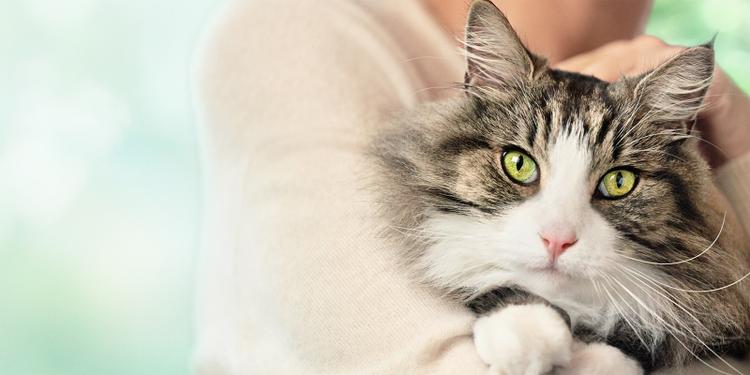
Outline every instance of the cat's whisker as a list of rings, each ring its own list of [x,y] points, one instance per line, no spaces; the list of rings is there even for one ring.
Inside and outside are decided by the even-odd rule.
[[[656,149],[637,149],[633,148],[628,151],[630,154],[643,153],[654,153],[664,155],[666,155],[670,157],[681,161],[686,162],[686,160],[668,152]]]
[[[437,241],[445,239],[449,239],[449,237],[433,236],[415,234],[405,233],[393,228],[393,232],[398,234],[406,238],[408,238],[416,244],[413,246],[424,246],[429,245]]]
[[[604,297],[600,289],[599,283],[594,278],[589,276],[588,279],[591,282],[595,292],[597,300],[598,301],[600,305],[604,302]]]
[[[641,102],[642,98],[639,96],[636,100],[636,101],[630,111],[630,114],[627,121],[624,123],[629,124],[633,124],[634,120],[638,113],[637,109],[641,107]],[[621,139],[627,139],[625,137]]]
[[[681,328],[674,325],[665,320],[662,316],[652,309],[650,309],[628,288],[618,280],[615,276],[610,274],[611,275],[607,275],[607,279],[613,288],[613,291],[624,301],[625,297],[618,292],[618,287],[624,291],[636,304],[638,306],[645,309],[649,316],[647,317],[637,314],[640,320],[646,324],[654,324],[658,326],[660,331],[668,332],[674,334],[678,334],[682,336],[688,336]],[[654,300],[649,293],[645,293],[649,298],[650,300]],[[654,336],[654,341],[658,341],[658,337]],[[655,319],[653,320],[647,321],[648,317]]]
[[[642,115],[636,123],[629,127],[627,127],[625,132],[620,139],[628,139],[628,136],[634,131],[638,129],[651,123],[654,118],[657,118],[659,113],[654,109],[649,109],[646,114]],[[632,123],[632,121],[635,117],[639,111],[641,105],[640,100],[636,103],[635,109],[631,113],[631,117],[628,123]]]
[[[680,320],[670,304],[678,304],[673,299],[652,288],[648,288],[648,285],[633,276],[623,272],[625,270],[621,267],[618,267],[617,271],[630,283],[641,291],[646,297],[649,303],[654,303],[658,305],[657,310],[675,320]],[[656,293],[660,298],[656,298],[651,294]],[[699,322],[701,321],[695,319]]]
[[[645,283],[643,279],[638,282],[631,277],[627,277],[632,280],[637,287],[639,283],[642,285],[650,289],[666,298],[676,306],[684,312],[698,324],[703,333],[709,333],[713,334],[690,310],[685,307],[675,298],[667,296]],[[686,327],[686,323],[675,315],[674,317],[674,321]],[[667,291],[657,285],[653,285],[661,289],[664,293],[669,294]],[[728,339],[728,337],[721,337],[721,339]],[[701,343],[705,346],[708,346],[704,343]],[[692,331],[691,334],[696,335]],[[637,276],[634,273],[633,276]],[[717,338],[715,335],[714,333],[714,337]]]
[[[615,282],[639,304],[655,318],[663,322],[665,326],[670,326],[674,328],[674,326],[664,320],[665,319],[655,312],[650,308],[628,288],[615,278],[610,279]],[[707,350],[715,356],[728,367],[735,371],[738,374],[742,375],[743,373],[738,370],[725,360],[712,349],[699,337],[693,332],[688,330],[687,332]],[[676,323],[681,324],[680,320],[676,320]],[[677,331],[683,332],[679,330]]]
[[[723,217],[722,223],[718,233],[710,245],[698,254],[692,257],[685,259],[677,261],[671,262],[655,262],[634,258],[620,253],[616,253],[617,255],[629,260],[650,265],[665,266],[677,265],[687,263],[692,261],[702,256],[713,248],[718,241],[725,227],[727,215],[727,211],[725,211]]]
[[[699,319],[675,297],[670,295],[666,290],[655,284],[652,286],[647,283],[654,283],[648,279],[644,279],[636,274],[629,274],[631,275],[622,274],[626,277],[644,292],[647,292],[641,288],[645,287],[670,302],[676,307],[681,310],[693,319],[700,327],[706,333],[708,330],[700,319]],[[672,315],[674,319],[680,321],[677,316],[673,311]],[[622,271],[630,272],[630,270],[626,267],[622,267]],[[662,290],[655,289],[655,287]]]
[[[670,325],[665,325],[664,331],[668,333],[695,358],[701,362],[708,367],[722,374],[727,375],[732,375],[715,367],[714,367],[703,360],[678,338],[677,334],[684,336],[686,336],[684,332],[681,331]],[[623,303],[627,305],[634,313],[637,313],[635,309],[633,309],[623,298]],[[616,287],[612,289],[616,292]],[[608,279],[611,277],[604,276]],[[630,326],[637,332],[634,327]],[[608,283],[612,283],[609,280]],[[622,298],[622,296],[619,297]]]
[[[660,132],[644,135],[640,137],[631,139],[624,143],[627,147],[634,147],[643,142],[643,141],[655,139],[658,140],[663,137],[670,136],[672,141],[692,138],[682,130],[665,130]]]
[[[643,115],[642,115],[634,127],[638,128],[642,126],[647,126],[653,119],[658,118],[660,117],[661,113],[660,109],[655,108],[651,108]]]
[[[696,311],[692,311],[683,305],[676,296],[674,296],[662,287],[650,280],[641,276],[637,273],[631,273],[630,277],[626,276],[638,286],[639,283],[663,297],[667,299],[691,318],[698,324],[703,331],[712,335],[716,334],[712,332],[703,324],[703,322],[695,316]],[[632,272],[629,267],[624,267],[621,269],[627,272]],[[728,339],[732,337],[724,336],[720,339]],[[682,322],[681,319],[675,321]]]
[[[643,140],[655,138],[657,139],[662,136],[677,135],[685,135],[684,131],[676,129],[666,129],[658,132],[646,134],[636,138],[632,138],[627,141],[628,145],[637,143]]]
[[[710,146],[714,149],[719,152],[723,155],[726,155],[726,152],[720,147],[714,143],[711,142],[702,137],[699,136],[693,133],[689,134],[686,134],[686,137],[691,138],[693,138],[704,144],[706,144]]]
[[[479,292],[484,292],[499,286],[497,280],[502,278],[503,274],[507,272],[506,270],[496,266],[481,264],[477,264],[463,267],[460,271],[449,275],[444,273],[440,273],[439,278],[434,281],[441,283],[451,285],[463,285],[463,282],[478,276],[493,281],[480,286],[475,283],[473,287]],[[436,276],[434,267],[430,267],[430,263],[424,263],[416,262],[424,271],[425,280],[429,281]],[[493,275],[498,276],[493,278]]]
[[[414,91],[418,94],[429,91],[436,90],[462,90],[462,87],[459,87],[454,84],[450,84],[452,85],[446,85],[434,86],[424,87]]]
[[[674,335],[671,335],[692,357],[696,359],[704,365],[713,370],[721,374],[726,375],[733,375],[716,367],[715,367],[704,360],[693,351],[681,340]],[[736,371],[738,370],[732,368]],[[743,373],[738,373],[741,375]]]
[[[597,281],[597,278],[602,280],[604,276],[600,272],[595,272],[595,274],[592,278],[591,276],[587,277],[592,284],[594,289],[596,299],[601,306],[606,306],[606,315],[611,313],[614,301],[610,298],[605,295],[604,294],[602,289],[606,287],[599,281]],[[608,327],[608,331],[614,328],[613,326]],[[623,314],[617,314],[621,316]]]
[[[626,293],[639,305],[654,318],[661,323],[663,327],[671,329],[673,332],[677,332],[682,335],[687,336],[687,335],[683,330],[667,321],[658,313],[651,308],[640,298],[626,286],[616,278],[611,276],[610,275],[609,279],[614,282]]]
[[[430,239],[434,240],[447,239],[469,239],[476,240],[478,236],[466,235],[460,235],[448,232],[438,232],[433,230],[429,230],[422,227],[418,228],[411,228],[393,225],[388,225],[386,228],[413,239]]]
[[[478,242],[479,236],[463,235],[455,234],[447,232],[439,232],[423,230],[419,230],[415,233],[420,233],[424,236],[428,238],[449,239],[471,239]]]
[[[647,278],[656,283],[664,287],[677,291],[688,293],[711,293],[720,291],[729,288],[738,284],[746,279],[750,276],[750,272],[746,273],[740,278],[730,283],[723,286],[710,289],[686,289],[673,286],[664,283],[660,281],[656,280],[645,274],[634,269],[631,270],[635,272],[639,272],[643,277]]]
[[[653,345],[649,345],[646,341],[641,334],[641,330],[637,328],[635,324],[631,321],[629,317],[621,307],[616,298],[610,292],[605,284],[601,284],[602,288],[617,311],[620,316],[628,325],[639,340],[645,347],[649,348],[653,348]],[[627,306],[633,313],[636,316],[640,319],[640,314],[626,302],[624,300],[615,289],[613,293],[617,293],[620,298],[619,301]],[[609,276],[602,274],[603,281],[604,279],[612,288],[612,284],[609,280]]]

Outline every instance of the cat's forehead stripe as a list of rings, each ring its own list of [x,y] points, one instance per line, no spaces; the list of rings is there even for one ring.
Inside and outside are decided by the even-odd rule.
[[[544,121],[545,127],[544,142],[549,143],[556,137],[563,134],[574,132],[579,132],[583,138],[588,139],[587,146],[601,155],[608,155],[611,162],[616,162],[623,152],[623,143],[620,138],[624,132],[622,128],[628,124],[615,117],[617,109],[607,90],[607,84],[592,78],[587,80],[569,79],[562,73],[559,80],[546,88],[545,102],[540,103],[541,111],[549,113],[549,121]]]

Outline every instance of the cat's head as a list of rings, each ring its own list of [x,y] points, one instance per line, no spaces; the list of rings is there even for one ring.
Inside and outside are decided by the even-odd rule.
[[[488,1],[474,2],[468,21],[466,40],[467,61],[465,95],[453,101],[432,105],[408,116],[378,141],[376,146],[389,188],[386,198],[396,231],[411,240],[409,258],[424,279],[449,291],[475,295],[503,285],[517,285],[558,303],[578,303],[616,313],[612,300],[627,299],[629,291],[650,303],[666,303],[657,295],[676,292],[660,284],[684,290],[717,288],[735,280],[740,271],[738,258],[721,247],[725,216],[722,208],[712,206],[710,170],[697,152],[697,142],[691,129],[715,69],[712,46],[690,47],[647,73],[610,83],[588,76],[554,70],[525,48],[503,14]],[[632,307],[642,312],[646,307],[631,299]]]

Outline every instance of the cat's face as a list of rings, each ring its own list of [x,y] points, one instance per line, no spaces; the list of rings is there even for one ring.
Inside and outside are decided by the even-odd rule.
[[[555,303],[590,306],[589,317],[605,310],[616,315],[614,300],[631,300],[634,310],[674,309],[656,282],[696,290],[726,285],[737,277],[731,256],[712,250],[723,228],[723,213],[706,203],[710,172],[700,157],[689,129],[702,102],[713,71],[713,51],[709,46],[690,48],[645,75],[608,83],[590,77],[553,70],[525,49],[502,14],[488,3],[480,2],[474,5],[467,30],[468,65],[465,96],[451,103],[434,105],[408,117],[375,145],[389,184],[387,196],[396,230],[411,240],[410,263],[416,265],[424,279],[445,289],[473,295],[502,286],[520,286]],[[686,294],[686,302],[706,303]]]
[[[591,303],[595,296],[591,280],[622,273],[641,272],[655,278],[658,271],[639,261],[661,263],[690,257],[698,247],[706,248],[717,234],[717,228],[707,228],[700,206],[708,171],[687,138],[685,128],[662,128],[652,123],[635,124],[639,121],[635,100],[626,96],[624,87],[562,72],[546,71],[531,84],[496,95],[486,92],[464,104],[448,125],[432,134],[429,155],[420,173],[433,190],[446,190],[430,198],[422,228],[434,240],[417,261],[430,277],[474,291],[491,289],[500,285],[518,285],[548,298],[569,299],[573,293],[580,302]]]

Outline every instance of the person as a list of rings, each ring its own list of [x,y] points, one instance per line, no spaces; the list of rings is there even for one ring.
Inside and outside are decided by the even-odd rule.
[[[206,183],[205,229],[198,288],[195,370],[199,375],[282,373],[379,373],[482,374],[488,372],[472,345],[473,314],[412,283],[398,263],[397,250],[378,235],[379,219],[374,212],[375,197],[361,184],[367,174],[367,161],[361,152],[371,132],[382,126],[391,114],[460,93],[452,83],[463,81],[464,61],[457,48],[468,6],[466,0],[249,0],[229,2],[211,25],[203,41],[195,71],[195,89],[201,122]],[[506,13],[529,48],[548,57],[553,66],[609,79],[642,71],[679,49],[652,37],[641,36],[651,5],[650,0],[603,2],[596,0],[559,0],[551,1],[499,0],[494,2]],[[699,127],[707,142],[706,157],[716,169],[716,181],[747,228],[750,218],[750,101],[719,68],[709,94],[709,109],[701,114]]]

